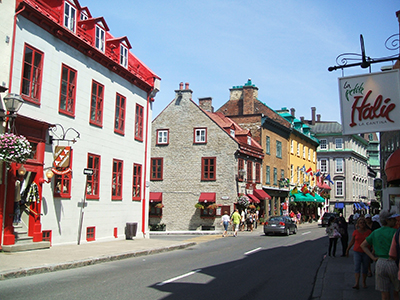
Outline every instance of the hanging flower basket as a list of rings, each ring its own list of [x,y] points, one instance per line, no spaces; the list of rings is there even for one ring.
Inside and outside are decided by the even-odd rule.
[[[165,206],[161,203],[159,203],[154,206],[157,208],[162,208]]]
[[[220,206],[218,205],[214,203],[214,204],[209,205],[207,208],[210,209],[216,209]]]
[[[28,140],[23,136],[17,136],[11,133],[0,134],[0,160],[10,163],[14,162],[24,164],[29,157],[32,151],[32,148]]]
[[[204,209],[204,206],[200,203],[196,203],[195,206],[195,208],[200,209]]]
[[[249,198],[247,196],[244,195],[240,196],[240,197],[238,201],[238,204],[243,205],[241,206],[247,207],[250,203]]]
[[[254,210],[256,209],[256,206],[251,204],[251,205],[248,206],[249,209]]]

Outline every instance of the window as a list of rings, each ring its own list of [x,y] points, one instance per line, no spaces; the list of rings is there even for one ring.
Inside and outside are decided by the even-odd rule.
[[[234,139],[235,135],[235,130],[234,129],[230,129],[230,134]]]
[[[308,152],[308,159],[310,162],[311,156],[311,150],[309,147]]]
[[[133,175],[132,194],[132,200],[141,200],[141,189],[142,169],[142,165],[138,164],[134,164],[133,167]]]
[[[86,234],[86,240],[89,241],[95,241],[95,227],[87,227]]]
[[[294,166],[295,165],[291,164],[290,169],[290,182],[293,183],[294,175]]]
[[[143,116],[144,110],[142,105],[136,104],[135,123],[135,140],[142,141],[143,141]]]
[[[303,146],[303,159],[307,158],[306,157],[306,146]]]
[[[200,216],[203,217],[215,217],[216,213],[216,209],[211,206],[211,205],[215,203],[212,203],[210,206],[206,207],[205,208],[200,210]]]
[[[282,143],[280,141],[276,141],[276,157],[281,158],[282,158]]]
[[[268,135],[266,138],[266,154],[270,154],[270,138]]]
[[[323,173],[327,173],[328,171],[327,160],[325,159],[321,159],[320,162],[320,172]]]
[[[207,133],[206,128],[195,128],[194,131],[194,143],[206,143],[207,141]]]
[[[163,158],[151,158],[151,169],[150,180],[163,180]]]
[[[297,156],[300,156],[300,145],[301,144],[297,143],[297,154],[296,152]]]
[[[115,117],[114,132],[117,133],[124,135],[125,121],[125,120],[126,98],[123,96],[117,93],[116,96],[115,113]]]
[[[152,217],[162,217],[162,209],[163,205],[160,201],[159,203],[155,202],[150,202],[149,207],[149,216]]]
[[[95,40],[95,47],[101,51],[104,52],[105,38],[105,32],[103,29],[96,25],[95,35],[96,33]]]
[[[157,139],[156,144],[159,145],[165,145],[169,144],[169,130],[157,130]]]
[[[270,166],[266,166],[266,184],[270,184]]]
[[[102,124],[103,100],[104,88],[104,86],[97,82],[93,80],[92,83],[91,101],[90,120],[90,124],[91,124],[102,127]]]
[[[294,140],[291,140],[291,150],[290,150],[293,155],[294,152]]]
[[[335,168],[337,173],[343,173],[343,158],[336,158],[335,161]]]
[[[77,72],[65,65],[62,65],[60,95],[59,112],[67,115],[74,116],[75,110],[75,103],[76,81],[76,76]]]
[[[336,180],[335,185],[336,196],[344,196],[344,190],[343,181],[337,181]]]
[[[255,177],[256,175],[255,182],[257,183],[261,183],[260,174],[260,165],[259,163],[255,163],[255,173],[256,171]]]
[[[247,182],[252,182],[253,180],[253,166],[251,161],[247,161]]]
[[[320,146],[319,144],[320,150],[326,150],[328,149],[327,144],[327,140],[325,139],[321,139],[320,142]]]
[[[274,168],[273,171],[273,184],[276,185],[278,184],[278,177],[277,168]]]
[[[67,198],[71,198],[71,194],[72,164],[72,151],[71,147],[60,147],[60,152],[58,152],[58,148],[56,146],[55,153],[59,153],[65,157],[69,155],[69,164],[64,167],[58,167],[54,166],[53,171],[55,175],[55,180],[54,197]]]
[[[343,139],[341,138],[336,138],[335,141],[335,145],[336,149],[343,149]]]
[[[83,11],[81,11],[80,16],[80,20],[87,20],[88,19],[88,15],[87,12]]]
[[[241,158],[239,158],[238,161],[238,181],[244,181],[244,176],[245,172],[244,165],[244,160]]]
[[[88,161],[87,168],[93,169],[93,175],[87,175],[87,180],[86,195],[87,199],[99,199],[99,187],[100,181],[99,183],[100,175],[100,156],[92,154],[88,154]]]
[[[75,32],[75,23],[76,9],[71,4],[66,1],[65,0],[64,13],[64,26],[66,27],[70,30],[74,32]]]
[[[123,67],[127,68],[128,64],[128,50],[125,46],[121,44],[120,47],[120,63]]]
[[[22,76],[21,89],[21,95],[24,96],[24,99],[39,105],[40,103],[41,84],[43,61],[43,53],[25,44],[24,60]]]
[[[206,158],[202,158],[202,162],[201,166],[202,166],[201,180],[207,181],[216,180],[216,158],[214,157],[204,157]]]
[[[47,241],[50,242],[51,245],[52,239],[52,231],[50,230],[43,230],[42,233],[42,239],[43,241]]]
[[[249,136],[247,136],[247,144],[250,145],[251,145],[251,137]]]
[[[123,174],[123,163],[121,160],[113,159],[112,183],[112,200],[122,200],[122,190],[123,184],[122,186]]]
[[[285,178],[285,176],[284,169],[281,169],[281,178]]]

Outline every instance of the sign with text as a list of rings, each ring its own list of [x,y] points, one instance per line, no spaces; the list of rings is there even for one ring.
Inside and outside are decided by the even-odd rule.
[[[400,130],[400,79],[399,70],[392,70],[377,73],[373,73],[339,78],[339,91],[341,111],[342,128],[344,135],[383,131]]]

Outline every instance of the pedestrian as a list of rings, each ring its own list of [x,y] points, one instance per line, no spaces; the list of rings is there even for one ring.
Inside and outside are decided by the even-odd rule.
[[[349,257],[349,251],[354,244],[354,250],[353,256],[355,271],[355,284],[352,289],[359,289],[360,270],[362,273],[362,284],[363,288],[367,288],[366,282],[368,270],[370,259],[366,253],[362,249],[360,245],[371,232],[371,230],[366,227],[366,222],[364,218],[360,217],[357,220],[357,229],[353,231],[352,238],[346,250],[346,256]]]
[[[252,212],[248,212],[246,219],[247,231],[251,231],[252,233],[253,223],[253,216]]]
[[[366,214],[365,216],[366,224],[367,228],[371,230],[372,231],[381,227],[381,226],[378,221],[374,220],[372,220],[372,218],[370,214]],[[371,258],[369,262],[368,273],[368,277],[372,277],[372,270],[371,265],[373,262]]]
[[[297,212],[297,216],[296,214],[297,222],[298,226],[301,222],[301,214],[298,210]]]
[[[240,231],[244,231],[245,224],[246,218],[246,214],[245,210],[242,210],[241,215],[240,227]]]
[[[230,218],[227,211],[225,211],[224,214],[221,219],[221,225],[225,226],[224,227],[224,232],[222,236],[225,237],[227,234],[228,227],[230,223],[231,223]]]
[[[255,213],[255,229],[257,229],[259,220],[259,210],[257,209]]]
[[[340,238],[342,247],[342,256],[346,256],[346,250],[348,246],[348,237],[349,239],[348,230],[348,225],[342,213],[339,214],[338,222],[339,232],[341,236]]]
[[[238,209],[235,209],[235,211],[232,216],[231,219],[232,222],[234,227],[234,235],[232,236],[236,237],[237,235],[238,229],[239,231],[239,226],[241,222],[241,216],[238,211]]]
[[[21,223],[21,212],[20,208],[21,202],[21,180],[18,178],[15,182],[15,186],[14,205],[14,214],[13,223],[17,223],[15,224]]]
[[[396,231],[394,227],[396,224],[398,215],[393,212],[381,211],[380,216],[381,227],[375,230],[362,242],[361,247],[366,254],[374,261],[376,262],[375,271],[375,289],[381,292],[381,299],[383,300],[390,299],[390,288],[392,283],[394,291],[393,293],[394,299],[399,299],[399,290],[400,286],[398,278],[397,279],[398,267],[394,259],[389,257],[389,253],[392,241]],[[374,250],[374,255],[370,249],[371,245]]]
[[[326,232],[327,233],[329,238],[329,243],[328,254],[330,257],[332,252],[332,256],[335,257],[336,251],[337,241],[340,236],[338,224],[335,221],[335,217],[333,216],[331,216],[328,221]]]

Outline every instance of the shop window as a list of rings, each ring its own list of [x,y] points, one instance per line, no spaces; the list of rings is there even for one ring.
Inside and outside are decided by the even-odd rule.
[[[218,207],[215,203],[211,203],[207,205],[208,204],[202,203],[203,207],[204,208],[200,209],[200,217],[203,218],[214,218],[216,215],[216,210]]]

